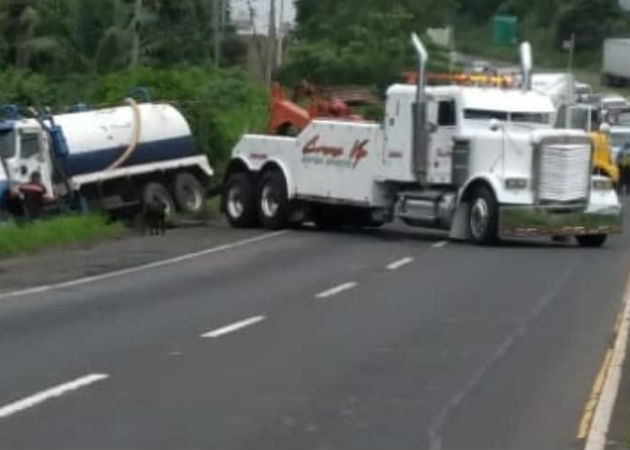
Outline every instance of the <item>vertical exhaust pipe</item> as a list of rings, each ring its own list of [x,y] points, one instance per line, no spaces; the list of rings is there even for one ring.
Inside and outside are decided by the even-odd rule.
[[[529,42],[523,42],[520,46],[520,59],[522,75],[522,86],[523,90],[528,91],[532,90],[532,75],[533,65],[532,50],[531,46]]]
[[[428,61],[428,54],[422,42],[416,33],[412,33],[411,37],[413,45],[418,55],[418,70],[416,100],[412,110],[413,126],[413,159],[414,171],[420,184],[426,184],[428,166],[428,158],[429,136],[427,121],[426,75],[426,65]]]

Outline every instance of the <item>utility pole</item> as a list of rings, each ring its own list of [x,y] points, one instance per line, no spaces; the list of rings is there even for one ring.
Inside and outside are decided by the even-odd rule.
[[[221,42],[222,38],[221,27],[221,12],[223,8],[223,4],[222,0],[213,0],[213,13],[212,11],[213,19],[214,43],[214,63],[216,68],[220,67],[221,51]]]
[[[569,42],[569,49],[568,68],[568,72],[571,73],[572,72],[574,55],[575,45],[575,33],[571,33],[571,38]]]
[[[138,66],[140,58],[140,29],[141,25],[140,20],[142,13],[143,3],[142,5],[142,0],[135,0],[134,7],[134,14],[132,22],[132,29],[133,37],[131,58],[130,65],[131,68],[134,68]]]
[[[269,17],[269,23],[267,41],[267,52],[265,77],[265,81],[268,86],[271,83],[275,60],[276,28],[276,0],[270,0]]]
[[[285,29],[283,26],[284,22],[285,0],[280,0],[280,9],[279,22],[278,20],[279,26],[278,40],[277,55],[277,59],[276,63],[278,68],[282,64],[283,58],[283,50],[284,52],[283,46],[285,34]]]
[[[567,94],[566,92],[567,97],[566,102],[571,104],[574,100],[575,94],[575,80],[572,72],[573,68],[573,64],[575,45],[575,33],[572,33],[570,41],[568,41],[568,52],[569,50],[568,64],[567,73],[568,71]],[[565,116],[565,127],[569,129],[571,121],[570,114],[570,108],[567,107],[567,110]]]

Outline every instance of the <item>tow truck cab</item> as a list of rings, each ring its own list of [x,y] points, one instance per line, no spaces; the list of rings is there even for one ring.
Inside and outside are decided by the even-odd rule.
[[[47,136],[36,121],[32,119],[0,121],[0,195],[8,189],[9,184],[18,184],[28,182],[33,173],[37,172],[41,175],[41,179],[48,192],[53,192],[52,170],[49,150],[48,152],[49,141]]]

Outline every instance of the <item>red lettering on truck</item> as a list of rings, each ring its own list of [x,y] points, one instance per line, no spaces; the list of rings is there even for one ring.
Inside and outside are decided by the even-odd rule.
[[[338,157],[343,155],[343,148],[337,147],[318,145],[319,135],[315,135],[311,140],[309,140],[303,148],[302,153],[305,154],[320,154],[324,156]]]
[[[355,168],[360,161],[368,155],[368,153],[365,147],[369,141],[367,139],[362,141],[356,140],[350,152],[350,159],[354,160],[353,168]]]

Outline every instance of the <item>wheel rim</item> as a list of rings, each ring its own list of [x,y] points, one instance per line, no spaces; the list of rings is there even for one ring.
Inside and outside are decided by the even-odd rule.
[[[263,188],[261,194],[261,209],[264,215],[271,218],[275,216],[280,206],[277,191],[271,186],[267,184]]]
[[[489,208],[487,202],[482,198],[478,198],[474,203],[471,210],[470,219],[470,223],[471,231],[474,237],[478,238],[482,237],[486,230],[490,219]]]
[[[234,186],[229,189],[227,203],[227,208],[228,212],[231,217],[236,219],[240,218],[243,214],[244,210],[244,203],[242,197],[242,193],[238,186]]]
[[[186,208],[190,211],[196,211],[200,209],[202,205],[203,200],[200,192],[196,189],[189,185],[185,185],[183,188],[184,196],[184,201]]]

